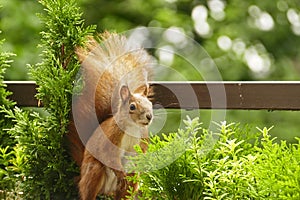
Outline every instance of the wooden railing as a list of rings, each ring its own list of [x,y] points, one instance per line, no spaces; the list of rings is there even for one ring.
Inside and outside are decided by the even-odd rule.
[[[274,81],[276,82],[154,82],[150,84],[151,90],[153,91],[150,95],[154,105],[158,105],[165,108],[186,109],[234,109],[257,110],[263,109],[268,110],[300,110],[300,82],[280,82]],[[9,97],[13,100],[16,101],[18,106],[29,106],[34,107],[38,106],[38,102],[35,97],[37,85],[32,81],[4,81],[8,90],[14,93]],[[180,99],[184,99],[184,101],[180,101]]]

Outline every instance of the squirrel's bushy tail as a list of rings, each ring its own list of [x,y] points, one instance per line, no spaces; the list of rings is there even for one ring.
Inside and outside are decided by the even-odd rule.
[[[85,47],[77,49],[76,53],[81,63],[81,67],[79,79],[83,81],[77,81],[82,84],[81,91],[77,94],[73,95],[71,119],[69,127],[69,132],[67,136],[69,143],[70,153],[78,165],[81,165],[85,144],[98,125],[114,113],[118,103],[118,90],[121,85],[127,85],[132,92],[140,86],[147,85],[151,72],[152,59],[145,50],[130,42],[124,36],[113,33],[105,32],[99,36],[99,42],[93,38],[89,38]]]

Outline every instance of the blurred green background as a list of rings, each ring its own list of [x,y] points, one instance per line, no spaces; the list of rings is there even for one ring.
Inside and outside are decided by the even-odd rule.
[[[78,0],[87,24],[97,24],[99,32],[110,30],[121,32],[138,27],[158,27],[181,32],[195,39],[207,52],[214,61],[224,81],[256,81],[261,80],[288,81],[299,80],[300,76],[300,0],[249,0],[245,1],[235,0],[212,0],[208,1],[194,0],[149,0],[145,1],[137,0]],[[12,66],[5,75],[5,80],[31,80],[26,65],[40,62],[39,54],[43,51],[38,46],[40,38],[39,32],[43,29],[37,14],[43,12],[42,8],[37,0],[0,0],[1,7],[0,12],[0,31],[1,29],[0,39],[6,39],[2,51],[8,51],[16,54]],[[274,112],[262,111],[230,111],[226,111],[226,121],[237,122],[255,127],[269,126],[276,125],[271,133],[275,136],[292,141],[295,136],[300,137],[299,112],[278,111]],[[185,67],[185,63],[175,56],[167,59],[157,52],[153,52],[157,57],[158,61],[179,71],[189,80],[199,80],[199,77],[190,71],[189,67]],[[200,114],[204,124],[208,126],[212,112],[204,109]],[[168,130],[176,128],[169,124]],[[170,111],[168,115],[172,116],[175,111]]]

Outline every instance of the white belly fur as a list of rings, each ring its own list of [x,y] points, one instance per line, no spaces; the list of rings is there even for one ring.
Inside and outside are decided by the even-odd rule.
[[[122,139],[120,148],[122,152],[121,155],[121,162],[123,166],[125,166],[127,162],[126,158],[124,157],[128,156],[136,154],[135,153],[134,146],[140,143],[141,137],[141,132],[142,130],[138,127],[139,128],[135,127],[130,129],[130,135],[129,133],[125,133]],[[106,180],[104,184],[104,191],[102,191],[106,194],[109,194],[115,192],[117,188],[117,182],[118,184],[117,178],[115,174],[111,168],[106,167]]]
[[[116,191],[117,187],[117,178],[115,174],[110,168],[106,167],[106,180],[104,184],[104,189],[103,193],[105,194],[109,194]]]
[[[135,129],[132,129],[131,130],[132,132],[129,133],[125,132],[121,142],[120,151],[121,149],[121,162],[124,168],[128,168],[126,166],[128,163],[128,159],[125,157],[129,156],[133,156],[136,155],[136,151],[134,150],[134,146],[139,144],[141,140],[141,135],[140,133],[141,129],[135,127]],[[136,131],[134,133],[132,130]]]

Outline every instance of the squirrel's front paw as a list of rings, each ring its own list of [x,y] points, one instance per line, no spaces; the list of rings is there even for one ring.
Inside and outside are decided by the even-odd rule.
[[[126,173],[121,171],[117,171],[116,173],[115,171],[115,174],[117,178],[117,182],[118,188],[122,190],[122,189],[127,187]]]
[[[123,179],[124,179],[126,175],[125,172],[121,171],[114,171],[115,174],[118,179],[118,180]]]
[[[119,179],[118,180],[116,195],[116,199],[123,199],[127,197],[125,196],[129,194],[127,192],[128,188],[128,180],[127,182],[125,175],[123,178]]]

